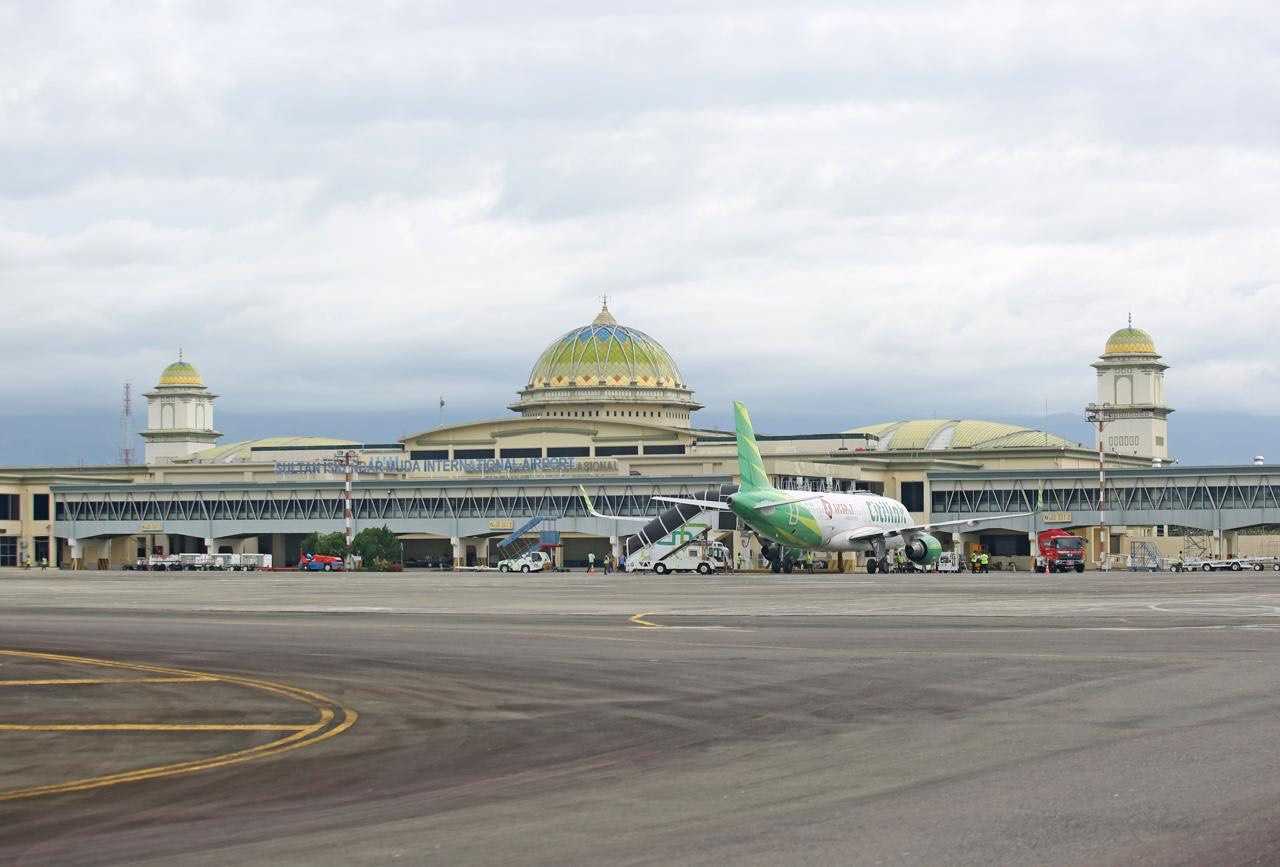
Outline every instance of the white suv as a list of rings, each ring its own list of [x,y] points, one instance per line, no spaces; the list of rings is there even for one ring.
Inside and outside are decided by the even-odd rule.
[[[525,573],[542,571],[551,568],[551,559],[545,551],[531,551],[517,558],[505,559],[498,562],[498,571],[503,572],[519,571]]]

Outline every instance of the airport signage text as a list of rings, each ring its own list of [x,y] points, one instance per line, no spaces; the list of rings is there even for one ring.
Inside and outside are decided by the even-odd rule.
[[[1043,512],[1041,517],[1044,523],[1071,523],[1074,515],[1070,512],[1060,511],[1055,512]]]
[[[616,459],[563,457],[543,458],[449,459],[431,460],[377,459],[352,463],[351,468],[354,474],[369,474],[390,473],[394,474],[455,473],[486,475],[550,472],[579,473],[591,472],[612,474],[619,470]],[[275,461],[274,474],[282,476],[344,475],[347,469],[346,463],[338,459],[300,461]]]

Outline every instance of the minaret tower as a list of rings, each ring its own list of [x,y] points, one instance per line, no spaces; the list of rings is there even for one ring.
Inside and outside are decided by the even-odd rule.
[[[214,445],[221,434],[213,429],[213,403],[217,396],[209,392],[196,368],[184,360],[179,349],[179,359],[165,368],[155,388],[145,394],[148,404],[148,426],[141,434],[145,442],[145,464],[167,463],[182,459]]]
[[[1165,370],[1170,366],[1162,362],[1149,333],[1133,327],[1131,315],[1128,326],[1113,333],[1108,340],[1103,355],[1091,365],[1097,370],[1097,400],[1088,407],[1089,413],[1099,413],[1104,420],[1102,447],[1110,453],[1148,457],[1164,462],[1169,460],[1167,417],[1174,410],[1166,404],[1163,390]]]

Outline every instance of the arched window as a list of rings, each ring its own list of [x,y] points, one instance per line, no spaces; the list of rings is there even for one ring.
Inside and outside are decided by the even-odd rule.
[[[1133,385],[1132,378],[1128,376],[1123,376],[1116,379],[1116,399],[1115,401],[1117,405],[1129,405],[1133,403]]]

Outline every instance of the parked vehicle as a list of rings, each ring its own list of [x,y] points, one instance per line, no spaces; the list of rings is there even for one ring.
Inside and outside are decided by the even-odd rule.
[[[1037,570],[1044,571],[1047,565],[1052,572],[1064,572],[1073,571],[1081,574],[1085,568],[1084,560],[1085,540],[1058,528],[1051,528],[1039,532],[1037,536],[1038,549]]]
[[[660,544],[647,546],[627,557],[625,567],[627,572],[652,570],[658,574],[666,574],[670,572],[695,571],[703,575],[724,571],[729,564],[729,550],[723,543],[698,539],[673,550]]]
[[[1280,558],[1272,557],[1238,557],[1217,559],[1207,558],[1192,558],[1176,561],[1170,565],[1170,570],[1174,572],[1193,571],[1242,571],[1246,570],[1261,571],[1270,568],[1275,571],[1280,571]]]
[[[342,571],[346,568],[342,557],[327,555],[304,553],[298,563],[299,570],[306,571]]]
[[[498,564],[498,571],[503,572],[519,571],[523,573],[538,572],[554,569],[551,557],[543,550],[532,550],[518,557],[500,560]]]
[[[227,553],[207,554],[185,553],[186,554],[155,555],[137,558],[134,564],[125,566],[125,570],[154,571],[246,571],[267,570],[272,568],[272,555],[259,553],[231,554]]]

